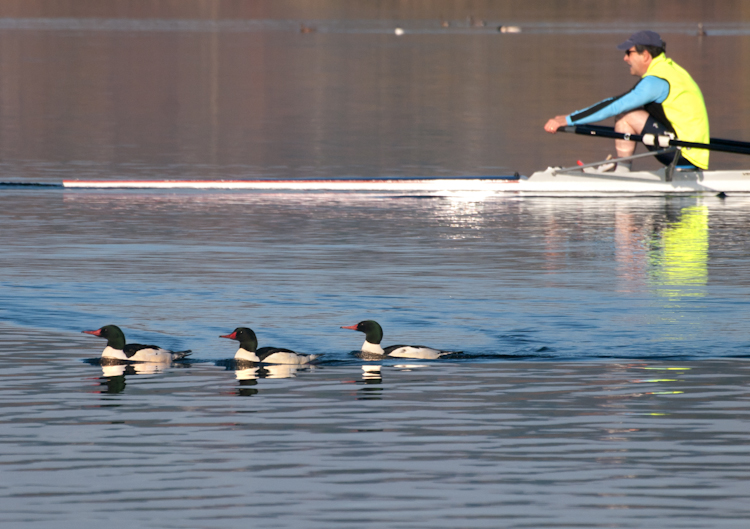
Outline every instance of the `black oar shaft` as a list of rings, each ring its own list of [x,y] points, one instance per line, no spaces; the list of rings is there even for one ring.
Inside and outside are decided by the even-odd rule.
[[[750,142],[744,142],[719,138],[711,137],[709,143],[712,145],[728,145],[746,148],[750,148]],[[587,124],[585,125],[579,125],[576,127],[581,127],[586,129],[590,129],[599,133],[604,133],[608,132],[618,134],[613,127],[609,127],[598,125]]]
[[[712,138],[710,144],[683,141],[678,139],[669,138],[666,144],[670,146],[696,148],[714,151],[726,152],[750,155],[750,143]],[[585,125],[563,127],[557,130],[568,132],[572,132],[578,134],[604,137],[639,142],[643,141],[644,135],[620,133],[609,127]]]

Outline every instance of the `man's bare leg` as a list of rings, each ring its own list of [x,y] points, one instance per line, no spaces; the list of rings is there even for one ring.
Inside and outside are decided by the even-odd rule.
[[[648,119],[649,115],[645,110],[635,110],[616,116],[615,132],[634,134],[641,134]],[[624,140],[615,140],[616,153],[618,157],[624,157],[633,155],[636,147],[636,142]]]
[[[645,110],[635,110],[616,116],[615,132],[633,134],[640,134],[644,128],[649,115]],[[636,147],[636,143],[631,141],[623,140],[614,140],[618,158],[633,156]],[[598,168],[603,171],[628,172],[632,169],[632,160],[628,161],[604,164]]]

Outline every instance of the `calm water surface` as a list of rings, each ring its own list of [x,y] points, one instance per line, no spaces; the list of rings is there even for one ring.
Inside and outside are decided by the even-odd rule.
[[[107,192],[0,186],[0,524],[11,527],[239,527],[458,527],[745,528],[750,512],[749,400],[750,197],[543,198],[506,195],[398,196],[377,193]],[[614,46],[641,25],[633,18],[576,22],[538,13],[520,35],[500,35],[490,24],[530,19],[489,18],[486,27],[474,28],[453,7],[446,32],[432,19],[406,21],[404,39],[392,35],[392,20],[314,20],[316,32],[301,35],[297,19],[248,21],[0,19],[0,182],[54,182],[64,178],[201,178],[501,174],[604,157],[610,143],[542,134],[545,119],[626,90],[632,83]],[[672,56],[694,73],[706,96],[714,135],[747,140],[749,31],[742,15],[712,10],[705,40],[693,36],[695,2],[673,22],[670,9],[655,14]],[[80,332],[111,323],[121,326],[129,340],[194,351],[190,362],[166,367],[101,367],[96,360],[105,343]],[[237,344],[218,338],[242,324],[254,328],[261,344],[326,355],[313,367],[235,370],[229,361]],[[351,354],[364,336],[339,327],[372,318],[383,324],[386,343],[421,343],[465,352],[439,361],[394,360],[364,363]],[[714,167],[746,167],[746,160],[716,156]],[[642,12],[652,13],[652,2],[634,2]]]
[[[2,445],[2,521],[32,527],[66,524],[168,527],[233,527],[251,517],[263,526],[522,527],[645,527],[744,527],[747,519],[749,343],[746,324],[750,276],[745,220],[750,200],[742,198],[559,199],[506,197],[417,198],[359,194],[139,193],[6,189],[0,200],[2,231],[0,430]],[[104,343],[79,331],[119,323],[130,339],[194,350],[193,362],[163,369],[131,368],[119,372],[83,361],[97,357]],[[223,361],[232,356],[235,344],[218,338],[239,324],[254,327],[261,343],[327,355],[312,368],[235,371]],[[351,355],[363,336],[337,327],[373,317],[384,325],[387,343],[406,341],[463,349],[465,355],[442,361],[397,360],[363,364]]]

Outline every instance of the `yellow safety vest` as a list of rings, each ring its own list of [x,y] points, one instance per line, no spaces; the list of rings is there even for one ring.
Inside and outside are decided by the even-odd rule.
[[[663,79],[668,82],[670,87],[668,96],[661,104],[653,103],[646,105],[646,110],[656,119],[660,121],[665,118],[669,122],[662,124],[672,127],[678,139],[691,142],[710,143],[710,138],[708,117],[703,96],[698,86],[686,70],[681,67],[662,53],[653,59],[644,77],[651,75]],[[708,169],[709,151],[705,149],[683,148],[681,152],[682,156],[699,168]]]

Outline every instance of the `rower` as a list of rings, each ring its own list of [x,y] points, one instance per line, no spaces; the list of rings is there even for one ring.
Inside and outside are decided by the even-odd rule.
[[[591,106],[568,115],[561,115],[549,120],[544,127],[547,132],[556,133],[559,127],[592,123],[616,116],[615,131],[625,134],[652,134],[659,136],[670,134],[683,141],[709,144],[709,124],[704,99],[698,86],[687,72],[664,54],[666,45],[658,34],[652,31],[639,31],[616,48],[625,52],[624,61],[630,66],[630,74],[641,78],[632,90],[622,95],[606,99]],[[680,150],[657,154],[656,158],[665,165],[673,164],[675,156],[680,156],[695,168],[708,169],[709,151],[704,149],[684,148]],[[636,142],[619,139],[614,142],[619,159],[632,156],[635,151]],[[632,160],[604,164],[598,168],[602,171],[630,172]],[[657,150],[659,145],[647,145],[648,150]]]

